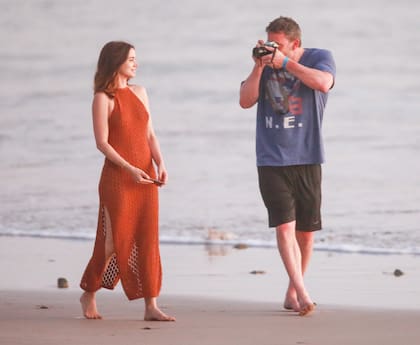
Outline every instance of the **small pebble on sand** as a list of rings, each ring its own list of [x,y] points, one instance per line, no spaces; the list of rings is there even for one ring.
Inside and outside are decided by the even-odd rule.
[[[59,279],[58,277],[57,283],[57,287],[60,288],[68,288],[69,286],[67,279],[65,278],[60,277]]]

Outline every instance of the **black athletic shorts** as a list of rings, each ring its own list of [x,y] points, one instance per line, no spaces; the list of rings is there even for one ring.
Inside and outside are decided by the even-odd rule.
[[[320,230],[322,226],[321,221],[321,180],[322,178],[321,165],[317,164],[315,165],[302,165],[278,167],[274,166],[262,166],[258,167],[259,184],[260,190],[263,200],[268,212],[269,222],[269,227],[276,227],[279,225],[293,221],[296,221],[296,230],[303,231],[313,231]]]

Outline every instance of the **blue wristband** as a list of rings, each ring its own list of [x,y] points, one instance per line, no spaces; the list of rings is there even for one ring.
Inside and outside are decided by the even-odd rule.
[[[289,58],[286,56],[285,56],[282,63],[282,69],[285,69],[286,66],[288,61],[289,61]]]

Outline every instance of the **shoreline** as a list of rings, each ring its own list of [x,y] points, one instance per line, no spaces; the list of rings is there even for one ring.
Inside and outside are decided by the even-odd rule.
[[[266,242],[258,240],[224,239],[200,239],[176,238],[169,236],[161,236],[160,241],[160,245],[185,246],[205,246],[224,247],[228,248],[238,245],[242,245],[249,248],[268,249],[277,249],[277,244],[275,240]],[[365,247],[358,245],[341,244],[333,245],[326,245],[322,242],[314,243],[314,252],[319,252],[343,254],[378,255],[391,256],[395,255],[410,256],[415,256],[420,257],[420,249],[416,247],[408,248],[397,248]],[[49,234],[45,234],[41,233],[33,235],[23,232],[16,231],[14,232],[8,232],[0,233],[0,238],[4,237],[9,238],[21,238],[53,240],[76,241],[94,241],[95,236],[82,236],[77,237],[71,236],[60,236]],[[229,233],[220,232],[218,236],[227,237],[232,235]]]
[[[204,297],[241,301],[269,302],[281,307],[288,280],[277,250],[273,248],[258,248],[236,249],[231,246],[203,245],[178,245],[160,244],[163,272],[163,282],[161,295]],[[314,301],[320,306],[324,305],[367,308],[420,310],[420,257],[407,255],[372,255],[314,251],[305,279],[305,283]],[[78,285],[82,274],[93,250],[93,241],[16,237],[0,237],[0,275],[8,278],[0,280],[0,291],[41,290],[53,291],[57,289],[57,279],[64,276],[69,282],[69,290],[81,291]],[[401,270],[402,276],[394,276],[394,270]],[[15,269],[10,274],[10,265]],[[121,290],[121,283],[116,288]]]

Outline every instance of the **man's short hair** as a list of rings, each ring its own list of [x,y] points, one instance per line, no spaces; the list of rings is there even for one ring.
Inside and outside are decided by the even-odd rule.
[[[287,36],[289,40],[293,40],[298,39],[301,43],[301,30],[299,26],[296,21],[295,22],[292,18],[280,16],[269,23],[269,24],[266,28],[266,32],[278,33],[282,32]]]

